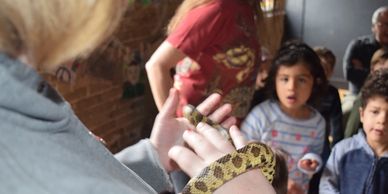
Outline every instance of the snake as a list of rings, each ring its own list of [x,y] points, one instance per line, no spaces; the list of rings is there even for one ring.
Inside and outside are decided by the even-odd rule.
[[[266,179],[271,183],[272,183],[275,172],[276,159],[272,150],[268,145],[258,142],[252,142],[243,147],[221,157],[206,167],[196,176],[190,179],[182,191],[182,194],[208,194],[212,193],[217,189],[230,180],[252,169],[259,169]],[[183,115],[189,122],[195,126],[202,122],[207,124],[218,130],[226,139],[231,142],[231,139],[227,129],[223,127],[209,118],[201,114],[193,105],[188,104],[183,107]]]

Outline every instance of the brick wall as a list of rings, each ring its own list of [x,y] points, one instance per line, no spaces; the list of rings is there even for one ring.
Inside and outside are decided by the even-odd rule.
[[[49,81],[64,97],[72,106],[76,114],[85,125],[96,135],[102,138],[106,141],[106,146],[114,153],[136,142],[140,139],[149,136],[157,110],[152,97],[144,68],[144,64],[149,57],[164,39],[164,28],[181,0],[165,0],[163,1],[139,1],[130,7],[115,35],[86,59],[69,64],[65,67],[72,78],[76,77],[75,81],[71,84],[58,81],[54,75],[44,75]],[[128,72],[129,67],[137,67],[140,72]],[[73,66],[77,63],[77,69]],[[134,76],[139,78],[132,79]]]
[[[147,105],[145,95],[143,95],[129,99],[122,99],[122,88],[119,84],[112,81],[106,80],[88,75],[83,76],[85,77],[79,78],[71,85],[57,81],[54,76],[47,76],[52,85],[58,90],[59,90],[66,100],[68,100],[76,114],[85,125],[96,135],[102,138],[106,141],[106,146],[114,153],[129,145],[136,142],[141,138],[145,136],[142,131],[145,125],[146,118],[151,116],[152,111],[146,111],[153,108]]]

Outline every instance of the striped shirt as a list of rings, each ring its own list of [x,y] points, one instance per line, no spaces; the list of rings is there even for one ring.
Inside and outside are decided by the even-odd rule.
[[[297,167],[297,162],[307,153],[311,152],[320,155],[323,149],[325,130],[325,121],[319,112],[312,108],[311,118],[305,119],[295,119],[285,114],[280,108],[278,102],[271,100],[267,100],[262,103],[254,107],[241,125],[241,129],[245,136],[250,140],[254,140],[263,142],[273,147],[279,147],[289,154],[288,162],[289,178],[293,180],[303,188],[307,194],[310,177],[309,175],[302,173]]]

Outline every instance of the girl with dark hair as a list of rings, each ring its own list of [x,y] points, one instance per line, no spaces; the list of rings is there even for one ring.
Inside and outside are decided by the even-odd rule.
[[[313,107],[317,105],[319,95],[325,90],[327,82],[320,60],[316,53],[306,44],[299,42],[288,42],[278,52],[274,59],[270,69],[266,87],[270,98],[262,103],[254,107],[242,124],[241,129],[247,138],[264,142],[272,146],[281,148],[291,155],[288,159],[289,179],[288,191],[295,193],[307,193],[308,189],[308,184],[312,174],[318,171],[321,164],[320,156],[323,147],[325,131],[325,120],[317,110]],[[306,159],[306,155],[313,155],[317,157]]]

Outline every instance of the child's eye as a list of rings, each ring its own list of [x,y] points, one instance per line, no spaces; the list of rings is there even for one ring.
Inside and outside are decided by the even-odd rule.
[[[375,115],[379,113],[379,111],[377,110],[371,110],[370,112]]]
[[[300,83],[306,83],[307,81],[307,80],[303,78],[299,78],[298,81]]]
[[[278,79],[282,82],[286,82],[290,79],[287,77],[281,77]]]

